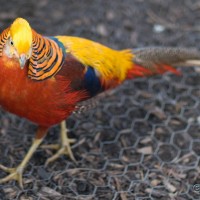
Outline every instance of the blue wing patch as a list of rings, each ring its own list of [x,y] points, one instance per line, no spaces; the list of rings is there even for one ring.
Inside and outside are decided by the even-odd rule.
[[[85,74],[84,79],[84,84],[85,88],[89,93],[92,97],[93,96],[99,93],[99,92],[103,91],[103,88],[99,78],[96,74],[94,69],[92,67],[88,67],[88,68]]]

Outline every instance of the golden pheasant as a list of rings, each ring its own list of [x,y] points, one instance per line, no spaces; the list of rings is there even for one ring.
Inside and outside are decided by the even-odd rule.
[[[41,143],[49,128],[53,125],[61,123],[61,144],[57,145],[49,145],[49,147],[58,150],[56,154],[48,159],[46,163],[52,162],[60,156],[66,153],[74,162],[75,160],[69,145],[75,140],[67,138],[67,131],[65,123],[65,119],[75,110],[78,103],[93,97],[101,92],[121,84],[124,80],[158,74],[161,74],[167,71],[178,72],[172,66],[181,64],[186,65],[200,65],[200,55],[198,51],[178,48],[148,48],[133,50],[129,49],[120,51],[114,50],[95,42],[83,38],[64,36],[44,37],[31,28],[29,24],[25,19],[17,18],[10,26],[1,33],[0,38],[0,105],[10,112],[30,120],[38,125],[38,129],[33,143],[23,161],[15,168],[7,168],[0,164],[0,168],[10,174],[0,180],[0,184],[13,179],[18,181],[20,186],[23,187],[22,180],[23,171],[34,152]]]

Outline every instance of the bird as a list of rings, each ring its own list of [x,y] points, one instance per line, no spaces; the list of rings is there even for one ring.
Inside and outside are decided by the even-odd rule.
[[[74,112],[80,109],[79,104],[93,98],[98,95],[121,84],[126,80],[171,72],[177,74],[180,72],[174,66],[187,66],[200,65],[200,52],[196,49],[191,48],[169,47],[148,47],[132,49],[119,50],[115,50],[92,40],[74,36],[44,36],[38,33],[32,28],[27,20],[19,17],[15,19],[9,27],[2,31],[0,38],[0,104],[2,108],[14,114],[27,119],[38,125],[35,137],[30,148],[21,163],[14,168],[9,168],[0,164],[0,169],[9,174],[0,179],[0,184],[13,180],[18,181],[20,187],[23,188],[23,173],[29,161],[36,150],[41,144],[49,129],[53,126],[59,124],[61,125],[60,134],[60,143],[47,145],[43,148],[48,148],[56,150],[55,154],[46,160],[46,165],[63,155],[68,155],[71,160],[77,162],[70,147],[76,141],[68,136],[65,120]]]

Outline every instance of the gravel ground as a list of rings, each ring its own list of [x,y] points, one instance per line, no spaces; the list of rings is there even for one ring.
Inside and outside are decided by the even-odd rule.
[[[25,171],[24,176],[25,186],[24,190],[20,190],[18,186],[14,181],[0,186],[0,199],[18,200],[47,200],[51,199],[68,200],[132,200],[167,199],[180,200],[200,199],[200,191],[194,184],[200,184],[200,106],[199,102],[200,92],[198,85],[200,81],[199,68],[192,67],[187,69],[181,69],[182,76],[177,76],[170,74],[148,78],[138,79],[126,82],[121,86],[107,94],[105,98],[101,99],[96,107],[84,113],[71,116],[67,121],[71,137],[76,138],[77,142],[73,147],[78,164],[76,165],[66,157],[61,158],[44,169],[44,163],[47,158],[52,155],[52,152],[38,149]],[[200,2],[196,0],[122,0],[109,1],[103,0],[84,0],[80,1],[66,0],[55,1],[51,0],[30,1],[20,0],[1,1],[0,14],[0,25],[2,30],[6,27],[18,16],[25,17],[37,31],[45,35],[74,35],[88,38],[117,49],[150,46],[172,46],[199,47],[200,37]],[[1,110],[0,117],[0,163],[9,166],[15,166],[20,162],[30,146],[36,129],[35,125],[25,120]],[[59,126],[51,129],[44,143],[49,144],[58,140]],[[6,176],[4,172],[0,171],[0,177]]]

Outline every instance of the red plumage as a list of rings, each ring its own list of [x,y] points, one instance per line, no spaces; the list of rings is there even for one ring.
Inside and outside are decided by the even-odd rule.
[[[131,79],[139,77],[143,77],[150,76],[157,74],[164,74],[166,72],[171,72],[177,75],[180,75],[181,73],[179,71],[172,67],[171,66],[162,64],[163,65],[156,65],[155,64],[154,69],[150,68],[144,68],[143,66],[136,64],[134,64],[132,69],[128,70],[126,79]]]
[[[42,81],[38,81],[32,80],[27,77],[27,67],[22,70],[18,67],[11,68],[6,66],[8,61],[4,56],[4,59],[0,58],[0,66],[5,66],[7,67],[0,67],[0,81],[1,85],[0,90],[0,103],[5,109],[22,117],[24,117],[42,126],[49,127],[55,124],[59,123],[72,113],[71,112],[74,110],[76,103],[86,98],[86,92],[82,90],[75,90],[71,88],[71,80],[64,76],[59,75],[59,74],[52,78]],[[13,63],[14,65],[19,66],[18,62],[14,63],[14,60]]]

